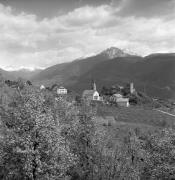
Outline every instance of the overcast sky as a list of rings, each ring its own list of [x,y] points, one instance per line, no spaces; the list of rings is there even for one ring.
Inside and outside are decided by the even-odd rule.
[[[0,67],[5,69],[30,68],[44,68],[58,63],[67,62],[80,57],[90,56],[112,46],[128,50],[141,55],[146,55],[150,53],[165,52],[175,52],[175,0],[0,0]]]

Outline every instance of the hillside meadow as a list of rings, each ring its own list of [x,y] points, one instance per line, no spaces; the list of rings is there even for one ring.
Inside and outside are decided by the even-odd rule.
[[[136,124],[149,125],[155,127],[164,127],[173,126],[175,123],[175,117],[169,116],[171,115],[164,114],[154,109],[141,107],[137,106],[132,106],[128,108],[123,107],[107,106],[99,106],[98,108],[97,115],[106,118],[106,116],[112,116],[115,120],[117,122],[122,122],[132,124]]]

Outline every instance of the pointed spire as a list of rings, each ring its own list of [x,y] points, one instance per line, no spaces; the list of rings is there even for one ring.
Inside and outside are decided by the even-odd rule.
[[[92,88],[95,92],[97,90],[95,81],[93,79],[92,84]]]

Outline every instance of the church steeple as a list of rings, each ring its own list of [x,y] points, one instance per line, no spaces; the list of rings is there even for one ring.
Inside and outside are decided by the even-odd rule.
[[[95,91],[97,91],[96,84],[94,80],[93,79],[92,85],[92,89]]]

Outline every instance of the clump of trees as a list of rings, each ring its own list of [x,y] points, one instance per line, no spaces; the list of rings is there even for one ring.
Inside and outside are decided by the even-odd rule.
[[[25,85],[32,86],[32,82],[28,80],[25,82],[25,80],[21,78],[17,78],[19,79],[15,81],[14,79],[14,81],[10,80],[4,80],[4,83],[10,87],[13,88],[23,89]]]
[[[106,96],[110,96],[116,93],[122,93],[121,89],[117,86],[113,86],[109,87],[103,86],[101,90],[101,94]]]
[[[58,119],[54,117],[52,109],[45,104],[45,100],[42,94],[38,91],[34,89],[25,89],[17,93],[13,100],[8,107],[4,108],[1,105],[1,137],[2,137],[0,142],[1,146],[1,150],[0,171],[1,179],[54,179],[63,175],[68,168],[76,162],[76,157],[70,151],[69,147],[65,145],[64,138],[60,135],[61,131],[61,127],[57,125],[58,123]]]

